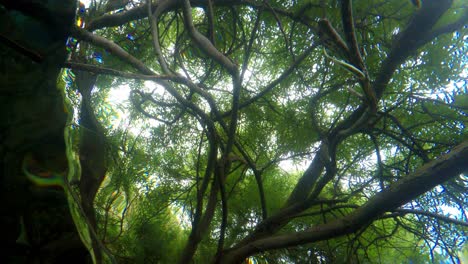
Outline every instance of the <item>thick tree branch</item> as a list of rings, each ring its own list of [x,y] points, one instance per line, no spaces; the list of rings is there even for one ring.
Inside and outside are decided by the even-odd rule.
[[[226,252],[223,263],[239,263],[248,256],[260,252],[268,250],[292,246],[324,240],[348,234],[358,230],[386,212],[394,210],[440,184],[463,173],[468,172],[468,141],[465,141],[456,147],[449,153],[442,156],[436,160],[426,164],[416,171],[397,182],[392,186],[374,196],[370,200],[347,216],[329,223],[313,227],[301,232],[299,232],[260,239],[238,248],[234,248]]]
[[[142,5],[123,12],[111,14],[106,14],[88,22],[86,26],[86,30],[91,31],[108,27],[112,27],[122,25],[129,22],[147,17],[148,13],[147,8],[148,10],[147,4]],[[153,5],[152,9],[156,9],[157,5]],[[177,1],[172,1],[175,2]]]
[[[324,143],[320,147],[314,158],[307,169],[299,180],[289,198],[286,204],[289,205],[305,201],[308,197],[310,192],[319,178],[323,171],[326,165],[329,160],[329,145]]]
[[[237,245],[244,245],[250,241],[264,237],[268,234],[274,233],[286,223],[290,217],[298,213],[307,208],[306,204],[291,206],[296,202],[304,201],[308,196],[314,185],[322,173],[325,166],[324,158],[318,158],[322,155],[317,155],[311,163],[309,167],[299,181],[287,202],[289,206],[284,208],[275,215],[264,221],[256,228],[257,229]],[[328,135],[330,149],[335,149],[338,144],[351,135],[355,134],[372,121],[373,116],[366,106],[361,106],[356,110],[347,118],[338,124]],[[390,69],[389,65],[396,62],[393,60],[387,60],[388,66],[384,64],[374,85],[374,88],[381,84],[384,89],[390,80],[390,78],[386,79],[381,76],[391,76],[399,64]],[[414,30],[414,24],[420,24],[419,20],[427,18],[420,15],[415,17],[408,27],[409,30]],[[433,7],[419,12],[436,12],[440,15],[432,21],[431,27],[443,13],[438,9]],[[407,53],[404,58],[399,58],[398,63],[402,63],[410,53]],[[402,38],[407,42],[411,35]],[[376,82],[385,81],[385,84]],[[433,6],[438,4],[432,3]],[[446,10],[449,7],[445,6]],[[386,72],[387,70],[392,72]]]
[[[134,57],[114,42],[107,39],[98,35],[93,34],[87,31],[76,26],[74,26],[71,33],[73,37],[89,42],[97,46],[103,47],[109,50],[113,54],[124,61],[128,63],[142,73],[148,75],[154,75],[154,72],[150,69],[143,63],[141,61]]]
[[[205,212],[201,218],[200,216],[200,221],[198,225],[193,226],[186,245],[181,254],[181,256],[178,262],[179,264],[183,264],[190,263],[197,249],[198,245],[208,230],[212,221],[216,209],[217,201],[217,195],[219,190],[218,185],[218,179],[220,178],[215,175],[212,182],[211,187],[210,193],[207,206]],[[216,175],[216,167],[215,170],[214,168]]]
[[[80,132],[80,142],[79,146],[80,162],[82,171],[79,183],[80,197],[82,208],[86,218],[88,219],[90,232],[97,230],[97,226],[96,212],[94,206],[94,200],[100,186],[106,175],[108,167],[107,156],[107,141],[104,128],[95,115],[91,100],[91,94],[98,76],[87,72],[82,72],[78,71],[76,74],[76,85],[82,96],[80,112],[80,127],[82,128]],[[92,237],[92,244],[97,264],[102,262],[102,255],[99,238],[97,237]]]
[[[66,62],[62,64],[64,68],[68,68],[76,70],[91,72],[97,74],[108,75],[123,78],[129,79],[144,80],[151,80],[155,81],[160,80],[168,80],[176,82],[181,82],[182,78],[177,76],[171,75],[160,75],[152,74],[150,75],[134,73],[126,72],[104,67],[94,65],[75,62]]]
[[[464,25],[466,30],[466,24],[468,24],[468,10],[465,10],[464,14],[456,21],[452,23],[443,26],[435,29],[429,34],[419,40],[419,45],[423,45],[441,35],[453,32],[460,29],[461,29]]]
[[[404,31],[397,35],[396,41],[393,45],[389,55],[383,63],[381,68],[372,86],[374,88],[377,98],[381,98],[394,72],[407,58],[428,41],[430,41],[429,36],[433,36],[431,32],[433,27],[439,19],[450,7],[452,3],[452,0],[426,0],[420,9],[416,13],[407,27]],[[428,40],[425,42],[419,41],[422,39]]]
[[[185,0],[183,7],[184,20],[187,28],[193,40],[200,49],[204,52],[211,58],[217,62],[227,70],[232,76],[238,75],[238,70],[236,65],[227,57],[216,49],[216,47],[203,35],[196,29],[193,23],[192,13],[190,2],[189,0]]]
[[[122,25],[131,21],[138,20],[146,17],[148,8],[146,4],[143,4],[130,10],[119,13],[111,14],[106,14],[95,19],[89,22],[86,27],[87,30],[92,31],[108,27],[113,27]],[[256,9],[262,9],[265,5],[259,1],[241,0],[211,0],[213,6],[225,6],[229,7],[234,6],[249,6]],[[290,18],[305,25],[310,27],[310,19],[305,16],[300,12],[296,13],[274,7],[271,11]],[[166,4],[165,6],[160,8],[160,13],[162,13],[181,8],[181,1],[171,1],[157,1],[157,3],[153,3],[152,7],[153,13],[160,4]],[[190,2],[191,6],[204,8],[208,8],[208,0],[192,0]],[[307,5],[304,7],[311,7],[315,5]]]

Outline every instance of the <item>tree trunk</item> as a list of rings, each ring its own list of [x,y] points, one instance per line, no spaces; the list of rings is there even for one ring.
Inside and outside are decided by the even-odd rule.
[[[63,99],[56,83],[60,70],[60,66],[66,59],[65,43],[74,19],[76,1],[67,0],[52,4],[47,1],[17,1],[1,1],[0,26],[0,104],[1,108],[0,137],[0,177],[1,183],[0,188],[1,202],[4,207],[0,219],[2,242],[1,263],[72,263],[85,263],[89,262],[89,254],[81,242],[71,217],[64,191],[58,186],[38,186],[27,180],[22,169],[26,167],[32,172],[67,172],[67,161],[65,152],[64,133],[67,114],[64,110]]]

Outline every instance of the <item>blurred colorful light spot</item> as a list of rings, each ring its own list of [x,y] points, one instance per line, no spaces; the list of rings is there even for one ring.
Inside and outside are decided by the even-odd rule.
[[[102,54],[98,52],[94,52],[92,56],[95,61],[101,64],[102,62],[103,64]]]
[[[135,39],[135,38],[132,34],[128,33],[130,34],[127,34],[127,39],[128,39],[132,41],[136,40]]]

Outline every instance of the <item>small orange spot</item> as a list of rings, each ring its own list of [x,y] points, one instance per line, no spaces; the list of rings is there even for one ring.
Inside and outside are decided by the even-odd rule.
[[[411,0],[414,6],[416,6],[418,8],[422,7],[421,6],[421,0]]]
[[[40,172],[36,174],[40,176],[40,177],[47,178],[52,177],[52,173],[49,171],[43,171],[45,172]]]

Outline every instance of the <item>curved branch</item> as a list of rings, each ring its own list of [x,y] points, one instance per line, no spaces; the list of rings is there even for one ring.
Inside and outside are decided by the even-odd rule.
[[[87,30],[92,31],[102,28],[119,26],[132,21],[144,18],[147,16],[147,4],[142,4],[142,5],[120,13],[110,14],[106,14],[95,19],[89,22],[86,27]],[[264,4],[257,1],[245,0],[211,0],[214,6],[248,6],[257,9],[263,8]],[[290,18],[307,26],[310,26],[310,21],[307,17],[302,15],[301,12],[296,13],[277,8],[272,8],[276,13]],[[161,9],[161,13],[181,7],[181,1],[170,0],[166,2],[158,1],[152,7],[153,11],[158,5],[168,3],[165,7]],[[192,0],[190,5],[207,9],[208,4],[208,0]],[[310,7],[315,5],[305,5],[305,8]]]
[[[165,59],[162,53],[160,43],[159,37],[158,22],[160,11],[160,9],[165,7],[165,5],[167,5],[169,1],[160,2],[153,14],[152,13],[152,8],[151,1],[153,0],[147,0],[148,12],[148,18],[150,22],[152,38],[152,43],[158,60],[164,73],[169,74],[170,72]]]
[[[217,62],[222,66],[232,75],[238,75],[238,70],[236,65],[227,57],[217,50],[215,46],[203,35],[196,29],[193,23],[192,12],[189,0],[185,0],[183,7],[184,21],[191,37],[198,47],[210,57]]]

